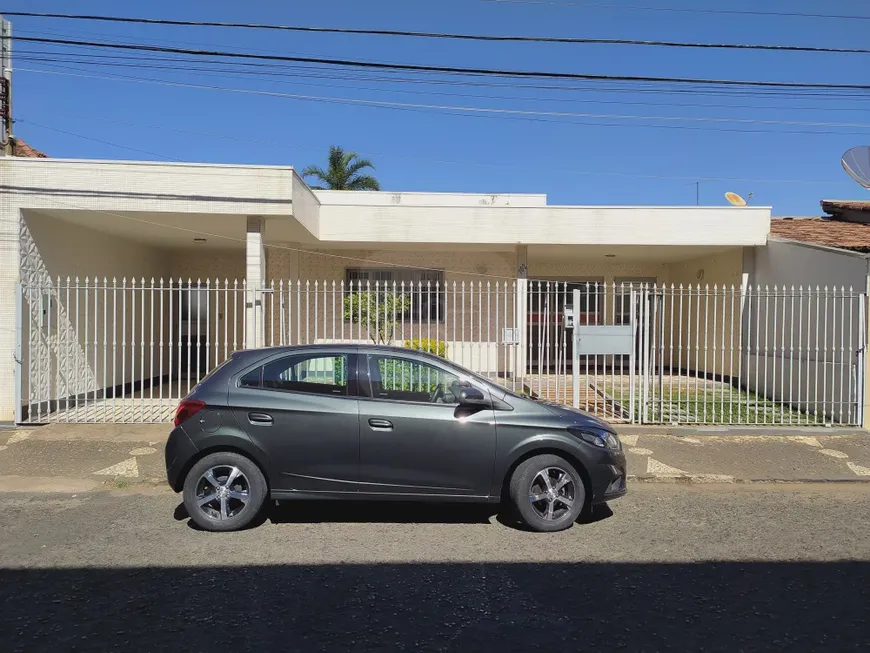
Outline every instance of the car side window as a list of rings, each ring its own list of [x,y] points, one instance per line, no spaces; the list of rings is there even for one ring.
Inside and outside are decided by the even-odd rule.
[[[240,380],[239,383],[240,387],[257,388],[261,386],[262,367],[259,367],[244,375]]]
[[[315,355],[300,355],[283,358],[269,363],[261,368],[242,377],[239,384],[245,387],[261,387],[266,389],[338,396],[346,396],[348,392],[348,354],[326,354],[320,353]]]
[[[372,398],[437,404],[458,405],[459,388],[466,386],[458,376],[433,365],[404,357],[378,354],[367,354],[368,379],[361,384],[365,395]]]

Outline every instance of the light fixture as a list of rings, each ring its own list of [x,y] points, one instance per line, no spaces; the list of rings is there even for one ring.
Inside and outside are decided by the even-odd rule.
[[[605,254],[605,258],[614,258],[617,256],[614,254]]]
[[[206,238],[198,237],[193,239],[194,243],[201,244],[203,244],[207,242],[207,240]]]

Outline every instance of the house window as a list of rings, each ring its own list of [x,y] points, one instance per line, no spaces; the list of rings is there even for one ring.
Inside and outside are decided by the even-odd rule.
[[[346,292],[377,291],[381,294],[392,292],[405,295],[407,308],[404,314],[405,319],[445,322],[446,292],[443,271],[399,268],[347,268],[346,273]]]

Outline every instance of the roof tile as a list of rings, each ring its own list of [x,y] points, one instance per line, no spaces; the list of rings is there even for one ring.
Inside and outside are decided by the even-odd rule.
[[[773,218],[771,222],[771,235],[776,237],[819,245],[849,249],[861,249],[870,248],[870,225],[861,223],[841,221],[825,218]]]
[[[32,147],[22,140],[16,138],[12,140],[12,156],[16,157],[35,158],[49,158],[48,156]]]

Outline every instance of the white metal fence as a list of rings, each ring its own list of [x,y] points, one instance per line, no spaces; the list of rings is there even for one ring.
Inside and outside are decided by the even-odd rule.
[[[60,279],[20,288],[19,421],[24,423],[69,422],[162,422],[170,420],[176,404],[204,376],[236,350],[251,346],[376,342],[428,349],[516,391],[578,407],[615,421],[672,424],[862,425],[867,306],[864,294],[845,289],[769,288],[511,280],[489,280],[449,283],[382,283],[371,281],[276,281],[266,289],[249,290],[243,280],[112,280],[104,279]],[[565,323],[566,308],[572,312],[575,324],[595,327],[628,326],[634,337],[630,353],[573,355],[574,333]]]

